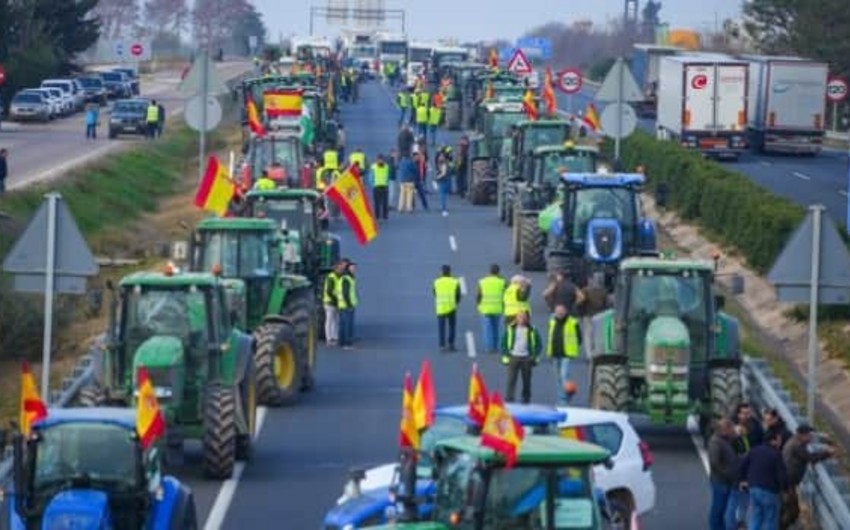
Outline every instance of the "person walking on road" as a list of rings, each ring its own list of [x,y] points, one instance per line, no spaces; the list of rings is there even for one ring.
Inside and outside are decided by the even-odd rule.
[[[357,310],[356,305],[359,298],[358,294],[358,289],[356,279],[356,263],[349,259],[345,259],[346,267],[345,271],[350,278],[351,284],[351,299],[355,302],[351,309],[350,323],[351,327],[351,342],[356,343],[359,339],[357,332],[356,318]]]
[[[786,490],[788,482],[782,453],[780,449],[781,441],[781,433],[772,430],[763,443],[751,449],[741,463],[740,474],[742,479],[741,488],[749,490],[750,504],[750,512],[748,518],[748,530],[774,530],[778,528],[779,522],[779,494]]]
[[[441,274],[433,283],[433,294],[435,298],[435,307],[438,323],[438,335],[440,351],[455,351],[456,317],[457,307],[461,299],[461,290],[459,280],[452,276],[450,265],[442,265]]]
[[[420,202],[424,211],[429,211],[429,207],[427,199],[426,183],[427,181],[427,154],[418,151],[414,156],[416,171],[415,189],[420,200]]]
[[[413,147],[415,143],[415,136],[409,125],[405,124],[400,129],[397,140],[397,146],[400,156],[411,156],[413,153]]]
[[[510,285],[505,289],[503,297],[503,303],[505,323],[506,326],[511,324],[518,313],[523,312],[530,314],[531,310],[529,300],[530,296],[531,284],[529,280],[521,275],[514,275],[510,281]]]
[[[468,136],[463,135],[460,140],[458,154],[455,163],[455,190],[458,196],[464,197],[467,192],[469,154],[470,144]]]
[[[147,138],[152,141],[156,137],[156,133],[159,122],[159,107],[156,100],[151,100],[146,110],[146,116]]]
[[[90,103],[86,105],[85,114],[86,138],[89,139],[97,139],[97,128],[99,120],[99,106],[95,103]]]
[[[450,167],[446,155],[442,152],[438,152],[436,159],[436,175],[435,180],[438,187],[441,212],[443,217],[448,216],[447,204],[449,195],[451,191],[451,178]]]
[[[390,167],[386,162],[383,155],[379,154],[370,169],[371,185],[373,193],[373,202],[375,210],[375,219],[384,220],[388,219],[389,195],[390,173]]]
[[[353,349],[354,337],[354,312],[358,302],[357,297],[355,280],[353,275],[349,269],[349,260],[343,260],[340,268],[342,272],[337,283],[338,288],[337,292],[337,296],[339,315],[339,344],[344,350],[349,350]]]
[[[342,124],[339,124],[337,131],[337,154],[338,160],[344,162],[345,158],[346,150],[346,134]]]
[[[6,190],[6,181],[8,174],[8,162],[7,160],[8,152],[6,148],[0,148],[0,195],[4,194]]]
[[[340,291],[339,281],[344,272],[345,264],[340,261],[334,265],[334,269],[325,276],[323,288],[323,303],[325,314],[325,336],[327,345],[336,345],[339,340],[339,314],[338,309],[339,305],[338,294]]]
[[[528,312],[521,311],[516,316],[515,320],[507,327],[502,339],[501,356],[501,363],[507,367],[507,379],[506,398],[508,402],[515,402],[516,384],[519,376],[522,380],[521,402],[526,404],[531,402],[532,369],[538,363],[541,350],[541,341],[539,333],[530,323]]]
[[[399,158],[397,148],[392,148],[390,152],[390,156],[387,162],[389,169],[388,200],[388,210],[392,210],[395,209],[397,203],[398,189],[398,172]]]
[[[567,384],[569,380],[569,369],[570,361],[579,357],[582,343],[581,331],[578,320],[570,314],[566,305],[560,304],[555,307],[554,312],[549,321],[548,326],[546,356],[555,362],[557,390],[561,404],[568,404],[570,396],[567,390]]]
[[[711,502],[709,514],[709,530],[726,530],[724,519],[732,489],[737,486],[740,464],[740,460],[733,447],[732,443],[735,436],[734,424],[727,418],[718,419],[716,428],[708,443],[709,476],[711,488]]]
[[[741,460],[755,447],[762,444],[764,433],[761,425],[753,416],[751,406],[747,403],[739,403],[732,419],[737,436],[733,439],[733,447]],[[749,509],[749,491],[745,488],[734,487],[731,491],[725,517],[725,523],[727,528],[735,529],[747,521],[747,513]]]
[[[799,425],[794,435],[790,437],[782,450],[783,461],[787,474],[788,483],[786,489],[782,492],[779,525],[780,530],[786,530],[792,527],[798,520],[800,513],[799,501],[797,490],[802,481],[809,466],[834,457],[837,451],[833,441],[824,438],[823,440],[829,447],[811,451],[810,446],[814,440],[814,429],[809,425],[804,423]],[[782,433],[781,429],[772,427],[767,431],[771,433],[776,432]]]
[[[404,121],[409,108],[411,107],[411,100],[412,100],[410,91],[406,89],[403,89],[397,92],[397,105],[399,109],[399,125],[405,122]]]
[[[507,282],[500,274],[500,266],[494,263],[490,268],[490,274],[479,280],[476,298],[478,311],[481,316],[483,341],[487,352],[494,355],[498,352],[500,335],[500,322],[504,309],[503,297]]]
[[[570,314],[577,314],[577,307],[583,303],[585,299],[584,293],[562,272],[555,272],[549,283],[544,291],[542,297],[552,313],[558,305],[564,305]]]
[[[412,214],[413,208],[414,197],[415,191],[415,184],[417,177],[417,172],[415,162],[408,156],[403,156],[399,162],[398,173],[400,188],[398,209],[399,213],[407,212]]]

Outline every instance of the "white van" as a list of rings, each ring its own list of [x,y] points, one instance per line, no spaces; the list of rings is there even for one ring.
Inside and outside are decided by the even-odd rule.
[[[84,94],[73,80],[69,79],[48,79],[41,82],[41,88],[56,88],[61,90],[64,97],[68,101],[67,105],[72,112],[81,111],[85,103],[85,98]]]

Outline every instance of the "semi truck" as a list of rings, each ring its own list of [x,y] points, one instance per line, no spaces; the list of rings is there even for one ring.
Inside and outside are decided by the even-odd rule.
[[[405,72],[405,79],[408,87],[414,87],[417,79],[419,75],[423,74],[426,68],[430,63],[432,51],[437,46],[432,43],[420,41],[410,41],[407,50],[407,58]]]
[[[663,57],[660,62],[657,128],[659,138],[680,142],[682,146],[697,150],[709,157],[738,159],[748,146],[746,132],[749,89],[749,62],[718,54],[700,53],[680,56]]]
[[[795,57],[741,56],[750,64],[749,79],[750,102],[748,110],[747,130],[751,147],[758,152],[774,152],[816,155],[821,151],[824,134],[825,98],[829,72],[827,64]]]
[[[394,64],[400,68],[403,66],[407,58],[408,48],[408,43],[406,35],[384,32],[380,32],[376,34],[376,40],[378,56],[378,70],[379,74],[384,75],[389,64]]]
[[[655,118],[657,114],[657,95],[660,70],[660,61],[662,57],[676,55],[684,51],[680,47],[649,44],[635,44],[633,54],[630,60],[630,68],[644,95],[644,100],[637,104],[638,113],[643,118]]]

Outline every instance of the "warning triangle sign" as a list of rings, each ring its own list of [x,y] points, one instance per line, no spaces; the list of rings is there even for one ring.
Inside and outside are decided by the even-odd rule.
[[[507,65],[507,70],[508,70],[516,74],[528,74],[532,73],[531,63],[521,48],[517,48]]]

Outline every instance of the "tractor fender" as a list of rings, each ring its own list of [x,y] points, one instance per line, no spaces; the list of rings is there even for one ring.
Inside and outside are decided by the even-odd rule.
[[[174,476],[166,476],[162,478],[161,485],[162,493],[161,498],[153,497],[152,501],[150,517],[153,530],[170,530],[172,528],[172,519],[174,515],[178,499],[182,491],[186,491],[186,489]]]
[[[713,354],[709,362],[716,362],[730,366],[729,361],[734,361],[738,363],[733,366],[740,366],[741,355],[740,352],[740,323],[738,319],[723,312],[719,312],[716,318],[716,324],[718,333],[715,334],[715,344]]]
[[[239,384],[248,376],[253,368],[253,355],[255,347],[255,339],[251,335],[240,334],[236,339],[235,349],[236,355],[235,373],[234,374],[236,383]]]

